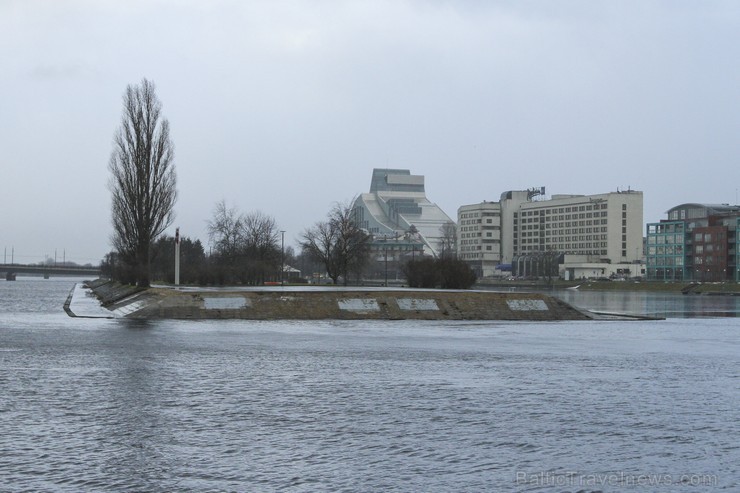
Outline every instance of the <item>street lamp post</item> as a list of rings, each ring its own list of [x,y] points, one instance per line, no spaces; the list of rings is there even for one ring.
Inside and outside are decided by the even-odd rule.
[[[387,287],[388,285],[388,264],[387,247],[387,243],[384,248],[385,260],[385,281],[384,286]]]

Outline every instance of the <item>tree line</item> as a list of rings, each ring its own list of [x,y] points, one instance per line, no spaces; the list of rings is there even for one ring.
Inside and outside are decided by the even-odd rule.
[[[152,280],[174,282],[175,238],[162,234],[173,222],[177,193],[173,143],[169,133],[169,123],[161,114],[162,105],[151,81],[144,78],[140,84],[127,86],[124,96],[121,123],[114,136],[114,144],[109,163],[113,231],[111,242],[114,248],[100,263],[105,276],[147,288]],[[291,247],[284,248],[284,238],[274,218],[260,211],[244,213],[222,200],[215,207],[207,228],[210,247],[208,253],[199,239],[180,238],[180,281],[185,284],[216,285],[236,284],[255,285],[278,281],[303,282],[307,280],[292,277],[285,270],[285,265],[294,265],[304,272],[324,272],[334,284],[359,282],[371,258],[373,237],[357,224],[350,202],[334,204],[324,220],[317,222],[302,233],[300,243],[301,251],[297,256]],[[468,288],[476,279],[466,264],[454,258],[454,222],[443,225],[440,259],[420,258],[404,267],[403,271],[412,287]]]

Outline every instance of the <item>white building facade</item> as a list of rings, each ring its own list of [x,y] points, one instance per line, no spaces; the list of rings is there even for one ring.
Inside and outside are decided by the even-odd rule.
[[[590,264],[635,264],[641,261],[643,254],[643,194],[639,191],[630,190],[591,195],[554,195],[548,199],[536,199],[545,194],[543,190],[510,191],[502,193],[500,202],[487,202],[463,206],[458,210],[459,231],[458,250],[462,258],[475,269],[479,264],[482,276],[492,275],[491,266],[527,261],[531,264],[543,258],[552,259],[555,253]],[[489,225],[497,228],[487,232],[482,221],[484,212],[494,215]],[[578,272],[577,264],[572,264],[564,277],[571,277]],[[495,240],[487,245],[483,239]]]
[[[476,273],[477,277],[490,277],[494,275],[496,267],[501,263],[501,203],[484,201],[478,204],[466,205],[459,208],[457,213],[458,221],[458,258],[465,261]]]
[[[603,262],[618,263],[629,263],[641,260],[643,245],[643,194],[639,191],[628,190],[594,195],[554,195],[550,200],[533,200],[521,202],[514,208],[511,235],[504,236],[507,246],[514,255],[527,255],[539,252],[555,251],[575,255],[586,255]]]

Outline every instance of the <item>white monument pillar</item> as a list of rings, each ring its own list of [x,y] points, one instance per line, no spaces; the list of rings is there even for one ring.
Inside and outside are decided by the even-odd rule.
[[[180,277],[180,243],[179,228],[180,227],[176,228],[175,243],[175,284],[177,287],[180,283],[179,279]]]

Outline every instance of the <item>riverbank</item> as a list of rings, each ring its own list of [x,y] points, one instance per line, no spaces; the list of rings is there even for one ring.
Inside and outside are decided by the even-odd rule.
[[[155,287],[144,290],[105,280],[88,282],[84,287],[99,300],[102,307],[113,317],[143,319],[234,319],[257,320],[320,320],[325,319],[348,320],[364,319],[391,320],[472,320],[533,321],[587,320],[598,318],[548,294],[483,291],[453,291],[400,288],[281,287],[237,288]],[[78,316],[72,308],[80,290],[74,289],[67,311],[72,316]]]
[[[740,283],[730,282],[705,283],[681,282],[639,281],[625,280],[621,281],[593,280],[568,281],[556,280],[549,284],[541,280],[496,281],[492,280],[481,280],[476,284],[476,288],[491,289],[530,289],[547,291],[553,289],[577,289],[585,291],[624,291],[657,292],[709,295],[740,295]]]

